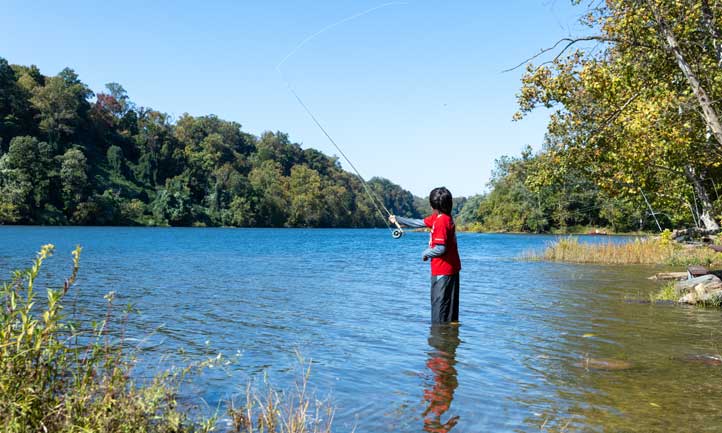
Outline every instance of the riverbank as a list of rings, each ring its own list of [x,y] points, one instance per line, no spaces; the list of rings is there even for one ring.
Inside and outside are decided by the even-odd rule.
[[[644,231],[627,231],[617,232],[608,227],[586,226],[570,226],[563,229],[556,229],[548,231],[537,232],[505,230],[493,230],[489,229],[479,222],[465,224],[457,224],[457,231],[469,233],[502,234],[524,234],[529,235],[533,234],[540,235],[580,236],[584,235],[597,236],[652,236],[652,233]]]

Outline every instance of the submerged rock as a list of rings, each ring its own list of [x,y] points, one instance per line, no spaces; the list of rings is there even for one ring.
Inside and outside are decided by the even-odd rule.
[[[677,304],[677,301],[671,300],[660,300],[640,299],[624,299],[624,303],[629,304],[644,304],[667,305],[673,305]]]
[[[722,365],[722,356],[718,355],[702,354],[696,354],[692,355],[688,355],[679,359],[682,361],[690,363],[707,365],[712,366],[717,366]]]
[[[579,362],[572,364],[576,367],[591,370],[618,371],[627,370],[633,368],[634,366],[631,362],[622,360],[599,358],[585,358]]]

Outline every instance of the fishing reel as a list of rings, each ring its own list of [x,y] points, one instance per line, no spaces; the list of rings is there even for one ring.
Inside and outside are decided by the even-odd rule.
[[[404,233],[402,229],[398,228],[399,229],[394,229],[392,233],[392,236],[394,239],[398,239],[402,237],[403,233]]]

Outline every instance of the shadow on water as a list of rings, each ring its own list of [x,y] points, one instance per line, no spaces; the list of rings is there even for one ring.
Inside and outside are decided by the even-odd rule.
[[[455,324],[437,324],[431,326],[428,341],[431,350],[429,351],[426,366],[433,376],[433,380],[424,384],[424,399],[426,403],[426,407],[423,413],[424,431],[436,433],[445,433],[450,432],[460,419],[458,415],[449,416],[445,422],[441,421],[443,416],[450,411],[455,391],[458,385],[457,371],[455,367],[456,363],[456,351],[461,341],[459,335],[459,326]]]

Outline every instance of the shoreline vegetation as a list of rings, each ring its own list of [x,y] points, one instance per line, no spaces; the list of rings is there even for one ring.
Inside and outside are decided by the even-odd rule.
[[[44,245],[29,269],[14,272],[11,279],[0,287],[0,424],[7,433],[100,431],[110,433],[135,432],[183,433],[220,431],[254,433],[330,433],[334,409],[327,403],[316,400],[308,388],[310,369],[305,365],[295,388],[282,393],[267,385],[260,388],[248,384],[245,395],[233,398],[225,404],[227,412],[208,415],[197,408],[205,406],[199,399],[197,407],[186,403],[180,404],[177,398],[180,386],[207,368],[229,362],[219,355],[180,367],[170,367],[145,382],[138,382],[133,376],[133,369],[137,359],[124,340],[126,322],[134,307],[118,308],[112,291],[105,296],[107,311],[103,318],[76,318],[73,298],[81,251],[79,246],[73,252],[73,266],[71,274],[58,289],[47,289],[44,300],[35,283],[44,261],[52,255],[54,246]]]
[[[671,267],[684,267],[693,265],[714,266],[722,266],[722,254],[709,249],[705,244],[684,244],[672,240],[672,232],[666,230],[660,236],[637,238],[632,241],[620,242],[607,241],[596,243],[590,243],[580,242],[578,237],[572,236],[562,238],[548,244],[544,251],[532,251],[524,253],[521,258],[532,261],[545,261],[587,264],[644,265],[661,265]]]
[[[682,243],[674,241],[672,232],[667,230],[657,237],[638,238],[632,241],[617,243],[610,241],[598,243],[588,243],[580,242],[578,237],[570,236],[549,243],[544,250],[527,252],[522,255],[523,260],[605,265],[645,265],[664,266],[678,271],[658,273],[648,279],[661,281],[660,287],[649,295],[649,303],[668,303],[696,305],[706,307],[722,307],[722,271],[710,271],[706,268],[722,269],[722,253],[709,248],[709,243],[700,242],[690,243]],[[692,277],[687,271],[689,266],[704,267],[700,270],[704,275]],[[716,243],[720,238],[716,236],[705,239]]]

